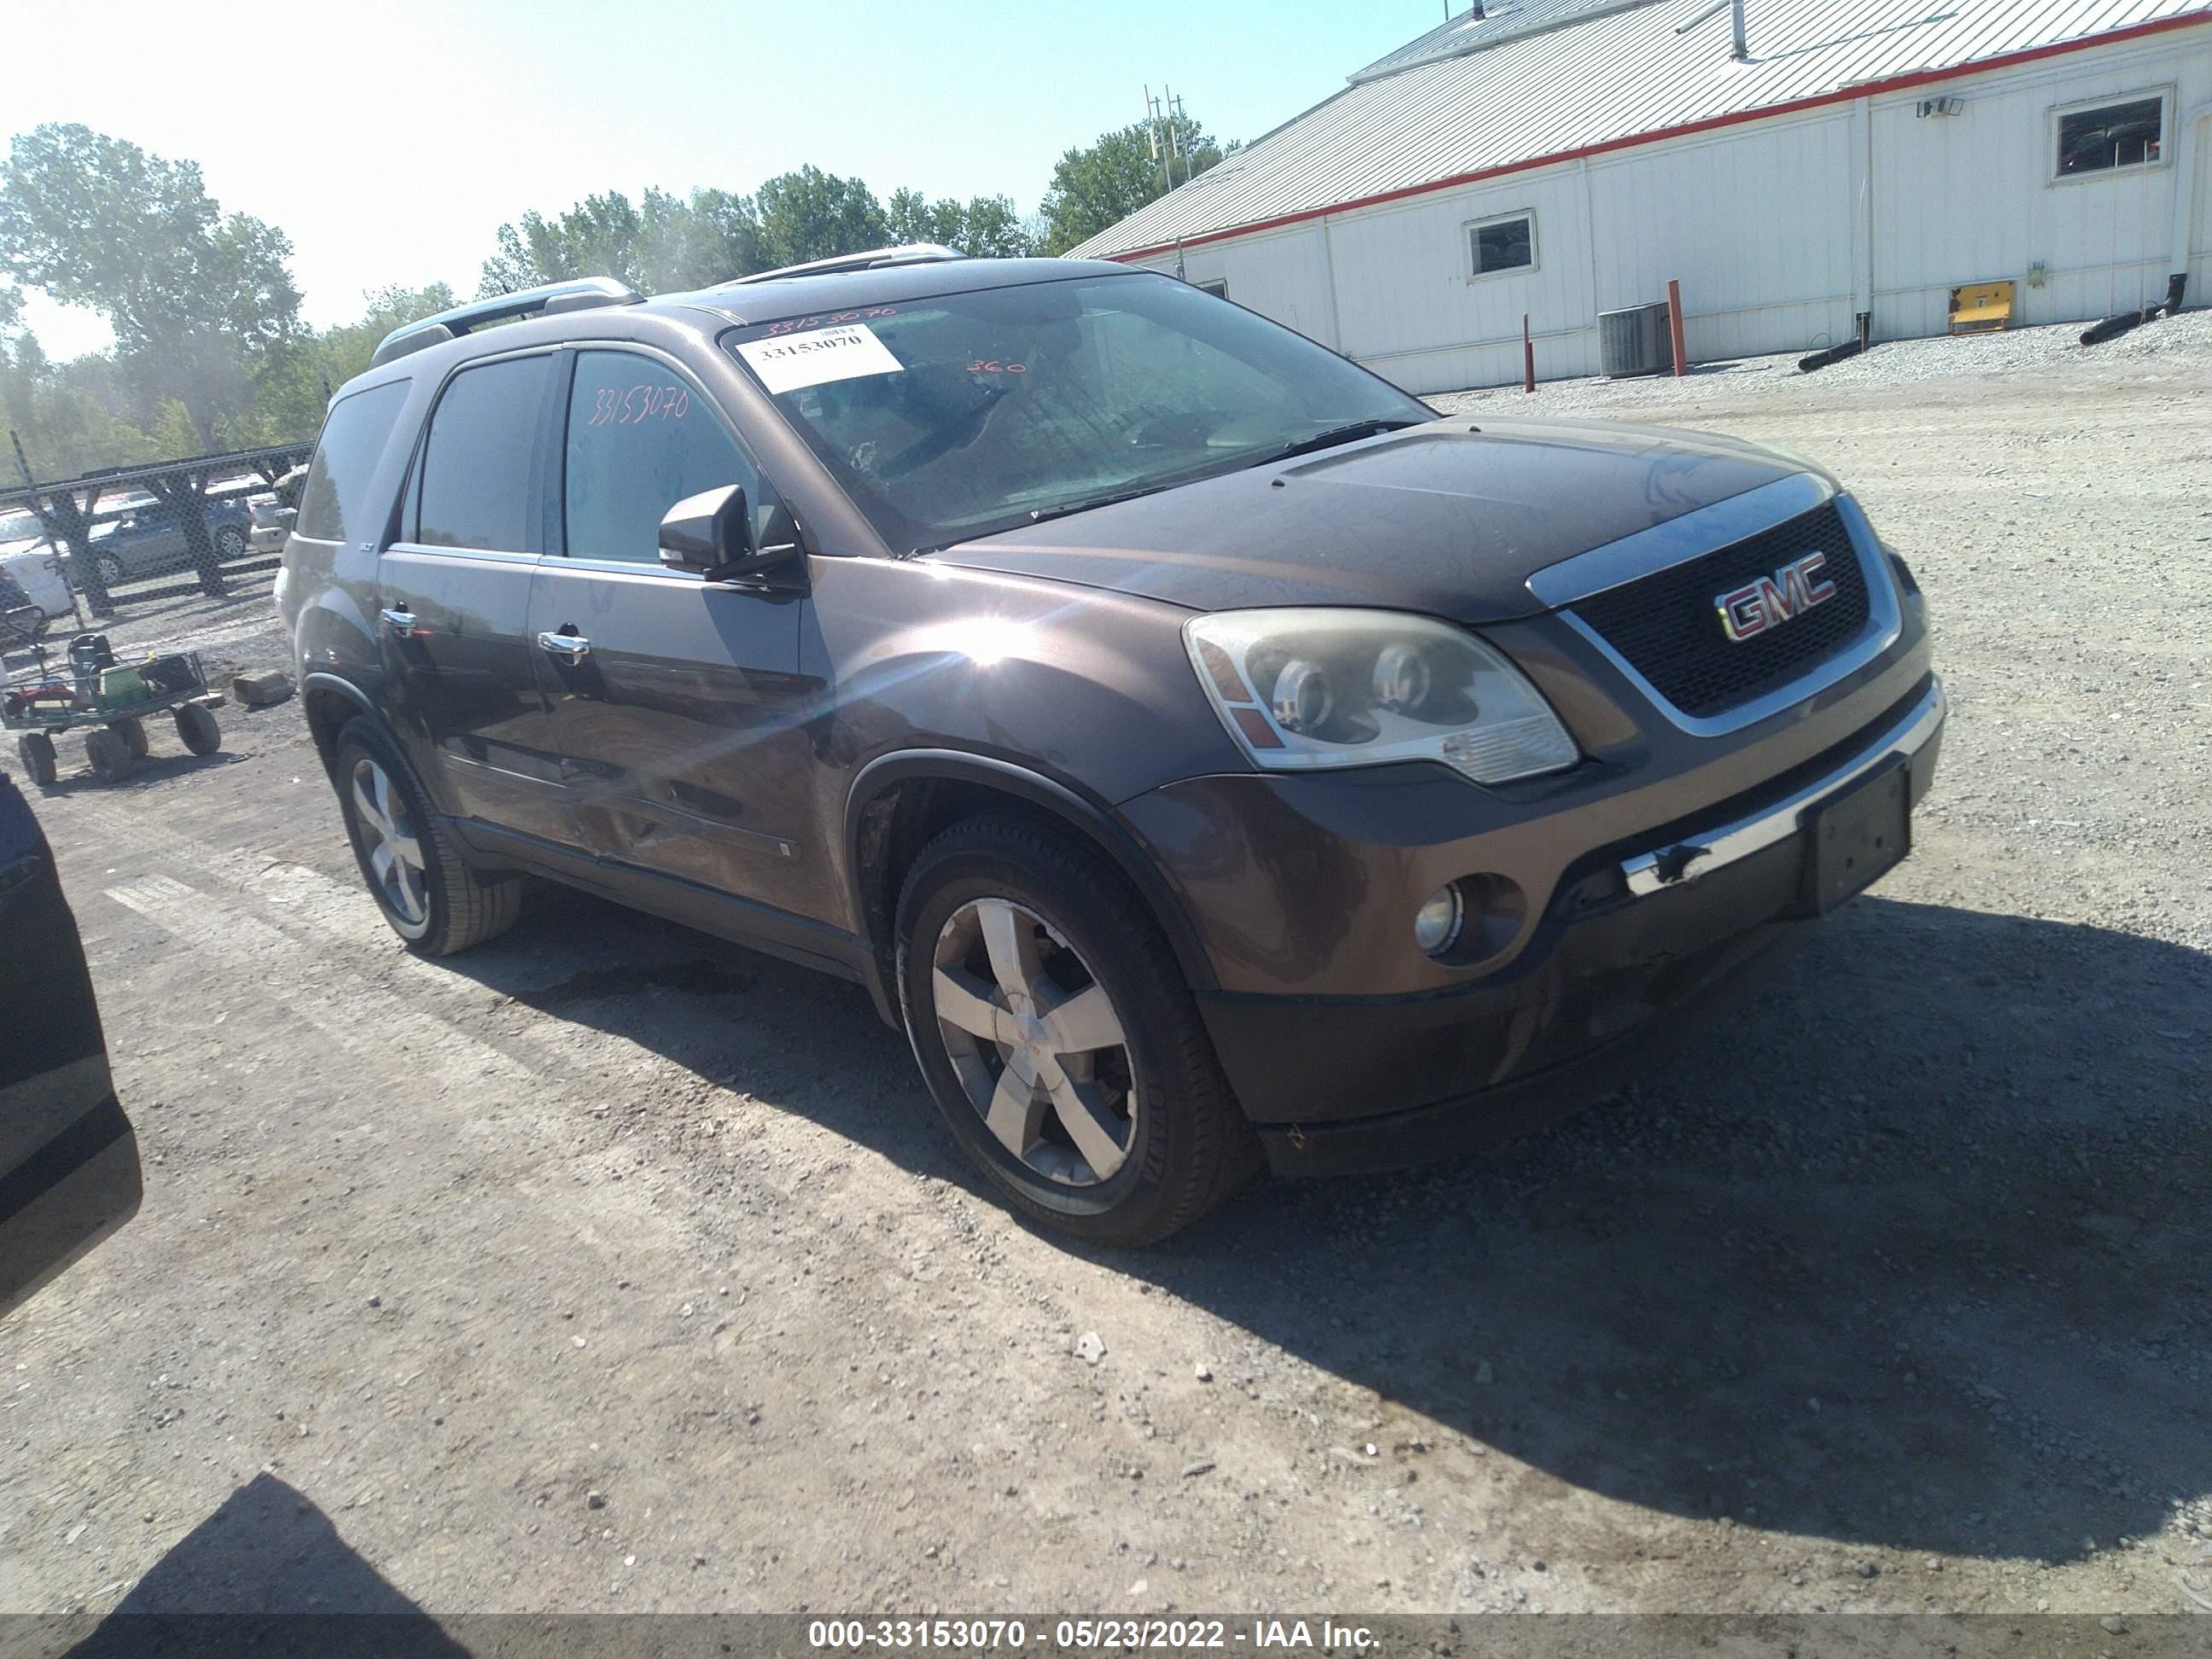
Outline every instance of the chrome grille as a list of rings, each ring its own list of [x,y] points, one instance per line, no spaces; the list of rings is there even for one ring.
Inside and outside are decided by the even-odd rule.
[[[1681,713],[1696,719],[1720,714],[1802,677],[1854,640],[1867,625],[1872,603],[1863,568],[1837,505],[1832,500],[1771,530],[1576,602],[1571,611]],[[1764,577],[1815,550],[1827,556],[1820,576],[1835,586],[1835,594],[1817,606],[1747,640],[1731,641],[1723,629],[1716,597]]]

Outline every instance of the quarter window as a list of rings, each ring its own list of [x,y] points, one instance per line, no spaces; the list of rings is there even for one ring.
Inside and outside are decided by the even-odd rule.
[[[1522,213],[1478,222],[1468,227],[1471,261],[1471,275],[1478,276],[1534,266],[1536,258],[1533,214]]]
[[[2157,163],[2161,155],[2165,97],[2160,94],[2059,113],[2057,122],[2056,173],[2062,178]]]
[[[567,421],[565,492],[567,550],[571,557],[657,563],[659,522],[670,507],[689,496],[727,484],[743,485],[756,516],[764,503],[758,475],[702,397],[677,374],[655,360],[623,351],[579,352]]]
[[[368,532],[366,495],[410,383],[402,379],[340,398],[331,408],[300,497],[295,531],[301,538],[342,542],[349,538],[349,526]]]
[[[548,380],[556,360],[550,353],[488,363],[459,371],[441,395],[431,421],[420,477],[418,540],[424,544],[497,551],[534,552],[538,498],[533,465]]]

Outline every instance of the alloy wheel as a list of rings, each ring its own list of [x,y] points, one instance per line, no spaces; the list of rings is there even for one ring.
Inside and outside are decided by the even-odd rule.
[[[1134,1146],[1140,1104],[1122,1021],[1105,988],[1064,936],[1036,913],[1011,900],[987,896],[962,905],[943,925],[933,955],[932,996],[939,1030],[959,1082],[986,1126],[1008,1152],[1036,1174],[1061,1185],[1085,1188],[1107,1180],[1123,1166]]]
[[[404,799],[384,769],[374,760],[364,757],[356,763],[352,775],[352,802],[363,854],[380,896],[397,916],[411,927],[428,919],[425,858]]]

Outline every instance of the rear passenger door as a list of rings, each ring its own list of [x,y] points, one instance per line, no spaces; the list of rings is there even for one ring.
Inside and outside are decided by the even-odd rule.
[[[758,539],[771,502],[769,487],[713,402],[672,360],[633,349],[578,349],[561,424],[562,552],[541,562],[531,619],[536,659],[586,841],[602,857],[781,908],[801,908],[805,866],[821,853],[808,842],[810,754],[803,726],[811,690],[797,673],[803,594],[797,587],[712,581],[662,567],[658,554],[658,525],[669,507],[690,495],[731,483],[744,488]]]
[[[418,453],[403,510],[400,536],[379,561],[379,631],[402,714],[435,775],[425,781],[446,810],[567,846],[577,842],[546,709],[535,675],[526,629],[533,574],[548,536],[549,469],[558,463],[548,441],[566,355],[556,349],[471,363],[459,369],[440,392]]]

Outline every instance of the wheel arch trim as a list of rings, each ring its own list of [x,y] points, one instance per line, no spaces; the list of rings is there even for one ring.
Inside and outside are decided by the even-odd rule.
[[[1218,988],[1211,961],[1179,896],[1174,891],[1134,834],[1103,805],[1061,782],[1017,763],[969,751],[938,749],[894,750],[867,763],[855,775],[848,792],[843,836],[844,880],[856,935],[872,953],[890,941],[877,938],[861,878],[863,823],[867,808],[895,786],[911,781],[964,781],[994,788],[1044,809],[1103,852],[1132,884],[1164,934],[1191,989],[1206,992]]]
[[[317,736],[317,750],[327,772],[334,764],[337,736],[346,722],[343,720],[331,731],[331,742],[326,750],[314,730],[313,708],[319,696],[333,696],[350,705],[356,714],[368,716],[396,741],[397,736],[391,721],[368,693],[342,675],[320,671],[308,672],[302,678],[300,687],[301,704],[312,734]]]

